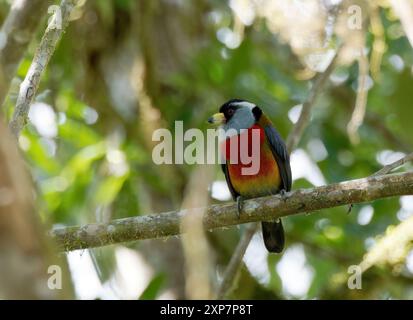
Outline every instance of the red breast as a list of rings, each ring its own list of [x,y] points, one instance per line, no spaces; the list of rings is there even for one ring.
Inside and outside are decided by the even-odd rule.
[[[256,124],[238,135],[226,139],[221,145],[221,150],[227,162],[229,178],[234,189],[240,194],[245,197],[252,197],[261,196],[277,192],[281,181],[278,166],[266,139],[264,130],[260,125]],[[245,169],[251,167],[252,163],[259,164],[258,173],[251,175],[246,173]],[[248,158],[251,163],[244,163]]]

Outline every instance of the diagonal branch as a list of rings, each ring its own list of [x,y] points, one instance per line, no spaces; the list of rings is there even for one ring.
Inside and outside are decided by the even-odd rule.
[[[53,2],[50,0],[23,0],[19,1],[14,1],[11,6],[10,11],[0,30],[0,106],[3,104],[13,78],[20,62],[43,17],[47,12],[47,7]]]
[[[322,209],[336,207],[352,203],[363,203],[394,196],[413,195],[413,172],[377,176],[328,185],[309,189],[296,190],[288,193],[284,196],[277,195],[248,200],[244,204],[242,214],[238,220],[236,213],[237,211],[236,204],[214,205],[207,208],[187,209],[163,213],[139,216],[115,220],[108,223],[96,223],[83,226],[68,227],[52,230],[52,235],[63,250],[68,251],[108,245],[118,243],[177,235],[181,233],[180,226],[182,218],[191,213],[206,210],[203,220],[204,228],[210,230],[245,223],[270,220],[301,213],[309,213]]]
[[[248,226],[243,233],[241,238],[232,256],[228,265],[225,270],[222,281],[218,289],[217,296],[218,300],[224,299],[228,292],[231,288],[234,283],[234,279],[240,268],[242,261],[244,255],[253,236],[258,228],[258,223],[253,223],[248,225]]]
[[[369,60],[365,52],[364,48],[361,48],[358,60],[359,71],[358,82],[357,95],[354,109],[352,115],[351,119],[347,126],[347,131],[350,139],[353,144],[358,144],[360,141],[360,139],[358,131],[363,123],[365,117],[366,111],[368,94],[367,81],[369,73]]]
[[[372,175],[372,176],[376,176],[388,174],[389,173],[395,169],[403,165],[408,162],[413,161],[413,153],[411,153],[398,160],[385,166],[381,169]]]
[[[40,43],[28,72],[24,80],[20,86],[20,89],[12,120],[9,125],[14,136],[18,137],[22,129],[26,124],[28,120],[28,114],[30,106],[34,99],[39,86],[40,80],[56,48],[58,43],[62,36],[64,30],[69,22],[70,15],[77,1],[75,0],[62,0],[59,10],[56,10],[53,20],[50,22]]]
[[[286,143],[288,151],[291,152],[298,144],[306,127],[307,127],[311,114],[311,110],[315,103],[317,98],[323,90],[328,78],[329,78],[334,69],[337,60],[340,53],[340,48],[338,48],[336,53],[334,57],[325,71],[317,76],[306,100],[303,104],[299,119],[297,121],[287,139]]]
[[[373,174],[372,173],[371,177],[384,175],[388,174],[395,169],[403,165],[408,162],[413,161],[413,153],[410,153],[402,158],[387,165],[386,165],[382,168]],[[348,213],[350,213],[353,207],[353,203],[348,206]]]

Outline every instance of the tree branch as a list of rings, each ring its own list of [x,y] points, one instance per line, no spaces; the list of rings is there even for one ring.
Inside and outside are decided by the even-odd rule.
[[[369,74],[369,68],[370,64],[367,55],[364,50],[364,46],[360,48],[360,53],[358,59],[359,72],[358,79],[358,84],[356,100],[354,109],[350,120],[347,126],[347,132],[349,136],[350,140],[353,144],[358,144],[360,141],[360,139],[358,131],[364,120],[366,112],[368,93],[368,89],[366,85]]]
[[[381,169],[372,175],[372,176],[376,176],[388,174],[389,173],[395,169],[403,165],[408,162],[413,160],[413,153],[410,153],[404,157],[392,163],[385,166]]]
[[[411,153],[396,161],[385,166],[384,167],[373,174],[372,173],[371,177],[389,174],[390,172],[399,167],[403,165],[408,162],[413,160],[413,153]],[[350,213],[353,207],[353,203],[348,206],[348,212]]]
[[[20,1],[14,1],[11,6],[10,11],[0,30],[0,42],[4,42],[2,46],[0,43],[0,106],[2,105],[9,89],[11,81],[15,75],[16,71],[21,60],[43,17],[47,12],[47,7],[53,2],[50,0],[22,0]]]
[[[330,76],[333,71],[340,52],[340,47],[339,47],[334,57],[325,71],[317,76],[315,80],[312,88],[306,100],[303,104],[299,119],[294,126],[293,130],[289,135],[287,139],[286,144],[288,151],[291,152],[298,144],[306,127],[307,127],[311,114],[311,110],[315,103],[317,98],[322,91],[327,80]]]
[[[236,204],[214,205],[207,208],[190,209],[114,220],[109,223],[95,223],[86,225],[82,227],[67,227],[53,230],[52,234],[62,249],[68,251],[108,245],[118,243],[139,240],[172,236],[180,234],[180,225],[181,219],[191,212],[207,210],[203,220],[204,227],[208,230],[245,223],[270,220],[292,215],[312,212],[322,209],[336,207],[352,203],[363,203],[394,196],[413,195],[413,172],[406,173],[377,176],[308,189],[298,190],[288,193],[284,196],[277,195],[248,200],[245,201],[242,214],[238,220]]]
[[[26,76],[20,87],[20,89],[16,105],[10,127],[14,136],[18,137],[22,128],[26,125],[28,118],[28,114],[30,106],[34,99],[42,76],[50,60],[65,29],[69,22],[70,15],[75,5],[76,0],[62,0],[60,7],[60,11],[55,12],[54,18],[50,23],[47,28],[34,57],[32,63]]]
[[[241,238],[234,252],[228,265],[225,270],[222,281],[218,289],[217,298],[219,300],[224,299],[234,282],[235,276],[236,276],[241,265],[242,259],[253,236],[258,229],[258,225],[259,224],[255,223],[248,225],[248,226],[243,233]]]

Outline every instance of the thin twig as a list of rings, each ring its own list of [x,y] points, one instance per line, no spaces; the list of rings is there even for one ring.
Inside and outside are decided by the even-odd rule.
[[[373,176],[378,176],[388,174],[395,169],[401,166],[410,161],[413,161],[413,153],[410,153],[404,157],[392,163],[385,166],[381,169],[372,175]]]
[[[405,141],[398,135],[390,130],[386,125],[383,120],[383,116],[374,112],[370,110],[366,113],[364,122],[370,127],[375,130],[380,137],[386,143],[384,144],[390,145],[397,149],[406,153],[411,151],[413,146]],[[343,108],[344,112],[352,112],[353,109],[352,104],[352,94],[345,88],[342,86],[332,88],[331,94],[335,100],[341,102],[337,105],[342,108]]]
[[[379,176],[388,174],[395,169],[403,165],[408,162],[413,160],[413,153],[410,153],[404,157],[392,163],[385,166],[381,169],[369,176],[372,177]],[[349,204],[347,212],[349,213],[352,211],[353,207],[353,203],[352,203],[350,204]]]
[[[42,76],[50,60],[65,29],[69,22],[70,15],[74,7],[77,0],[62,0],[59,10],[56,10],[55,15],[51,22],[49,24],[45,32],[34,57],[32,63],[24,80],[21,84],[13,117],[10,123],[10,128],[14,136],[18,137],[22,128],[27,124],[30,106],[34,99]]]
[[[317,76],[306,100],[303,104],[299,119],[297,121],[287,139],[286,144],[288,151],[291,152],[298,144],[306,127],[307,127],[311,114],[311,110],[315,103],[317,98],[323,90],[325,84],[334,69],[337,60],[340,52],[340,48],[338,48],[336,53],[334,57],[325,71]]]
[[[52,234],[62,249],[67,251],[102,246],[124,242],[177,235],[182,232],[180,227],[181,221],[187,214],[193,214],[197,212],[205,212],[203,219],[203,227],[208,230],[246,223],[279,219],[283,217],[303,213],[308,213],[327,208],[336,207],[352,203],[363,203],[394,196],[413,195],[413,172],[407,172],[366,178],[338,183],[309,189],[303,189],[290,192],[283,196],[277,195],[247,200],[243,204],[243,214],[237,218],[237,204],[214,205],[204,208],[187,209],[163,213],[146,215],[114,220],[108,223],[99,223],[89,224],[82,227],[67,227],[53,230]]]
[[[258,223],[249,224],[243,233],[241,238],[232,256],[230,261],[225,270],[222,281],[219,287],[217,295],[217,299],[223,299],[227,294],[231,288],[234,282],[236,276],[241,265],[242,259],[253,236],[258,228]]]
[[[42,19],[47,13],[47,7],[53,2],[50,0],[23,0],[19,1],[14,1],[0,31],[0,106],[3,104],[13,78],[21,60]]]
[[[368,58],[366,52],[364,52],[364,48],[360,48],[360,51],[358,59],[359,72],[358,81],[358,85],[356,101],[353,113],[350,121],[347,126],[347,130],[350,140],[354,144],[358,144],[360,140],[359,136],[358,131],[364,120],[366,111],[368,91],[367,84],[368,75],[369,71],[369,63]]]

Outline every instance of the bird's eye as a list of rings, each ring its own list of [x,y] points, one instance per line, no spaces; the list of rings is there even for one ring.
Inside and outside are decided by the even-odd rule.
[[[229,109],[228,111],[228,115],[231,116],[234,114],[234,109]]]

